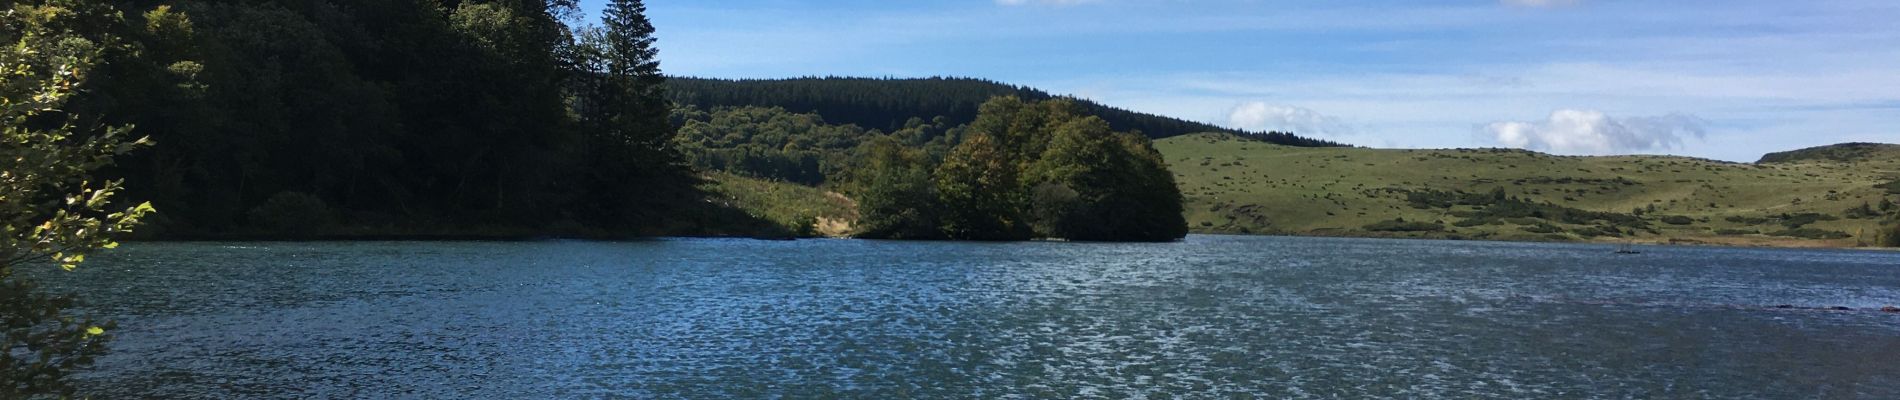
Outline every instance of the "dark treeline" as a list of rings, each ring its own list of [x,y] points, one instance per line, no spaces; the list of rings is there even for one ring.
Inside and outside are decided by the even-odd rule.
[[[815,113],[837,124],[851,124],[887,132],[902,129],[912,118],[931,119],[944,116],[950,124],[959,125],[974,121],[983,103],[996,96],[1011,96],[1030,101],[1050,100],[1059,97],[1039,90],[978,79],[956,78],[898,79],[846,78],[835,77],[767,80],[732,80],[676,77],[668,80],[668,95],[677,103],[705,109],[749,106],[780,107],[795,113]],[[1101,118],[1117,131],[1136,131],[1156,139],[1203,132],[1224,132],[1276,144],[1305,147],[1342,146],[1336,143],[1277,132],[1247,132],[1201,123],[1120,109],[1085,100],[1076,100],[1075,104],[1084,112]]]
[[[841,125],[831,124],[821,115],[793,113],[778,107],[722,107],[709,111],[686,106],[674,109],[674,119],[682,126],[676,140],[677,146],[693,166],[703,170],[727,172],[750,177],[789,182],[810,186],[835,186],[848,171],[866,166],[858,165],[855,155],[858,148],[873,139],[886,138],[904,146],[920,149],[939,158],[959,142],[965,126],[951,126],[941,117],[930,120],[912,119],[896,130],[889,133],[848,124]]]
[[[133,0],[113,3],[119,10],[159,10],[96,20],[97,28],[127,38],[128,45],[109,53],[90,90],[69,108],[74,115],[99,117],[97,125],[132,125],[159,145],[125,158],[113,174],[125,177],[131,198],[151,199],[162,210],[150,230],[176,236],[211,234],[473,234],[565,231],[607,233],[660,233],[670,206],[694,203],[693,177],[667,145],[673,136],[651,25],[639,0],[612,0],[600,21],[573,27],[574,0],[347,0],[165,1]]]

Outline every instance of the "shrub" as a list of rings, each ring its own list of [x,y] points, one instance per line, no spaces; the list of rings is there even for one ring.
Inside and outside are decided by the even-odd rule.
[[[1836,221],[1841,218],[1817,213],[1804,213],[1802,214],[1787,215],[1785,214],[1780,217],[1782,225],[1792,230],[1801,228],[1808,225],[1818,222],[1829,221]]]
[[[1689,225],[1695,223],[1694,219],[1684,216],[1666,216],[1659,219],[1663,222],[1672,225]]]
[[[1396,219],[1394,220],[1381,222],[1368,225],[1364,227],[1365,230],[1375,232],[1439,232],[1445,229],[1442,224],[1434,222],[1408,222],[1403,219]]]
[[[1886,190],[1890,194],[1900,194],[1900,180],[1896,180],[1891,182],[1877,186],[1877,188],[1881,188]]]
[[[1719,235],[1730,236],[1755,235],[1761,233],[1757,230],[1741,229],[1720,229],[1715,232]]]
[[[1828,239],[1844,239],[1852,237],[1852,235],[1842,232],[1811,228],[1799,228],[1780,231],[1770,234],[1774,236],[1791,237],[1807,239],[1827,240]]]
[[[1863,202],[1864,203],[1856,207],[1849,208],[1843,211],[1843,216],[1849,219],[1865,219],[1874,218],[1882,215],[1882,213],[1875,210],[1871,203]]]
[[[1548,224],[1539,224],[1535,225],[1527,226],[1520,228],[1520,229],[1526,232],[1541,234],[1559,233],[1563,231],[1563,228]]]
[[[1620,237],[1624,235],[1614,228],[1599,227],[1591,226],[1589,227],[1582,227],[1572,230],[1572,233],[1582,238],[1609,237]]]

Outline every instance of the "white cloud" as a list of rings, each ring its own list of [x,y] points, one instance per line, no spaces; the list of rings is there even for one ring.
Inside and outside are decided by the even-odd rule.
[[[1357,130],[1338,118],[1320,113],[1310,109],[1295,106],[1273,105],[1262,102],[1249,102],[1236,107],[1229,113],[1228,121],[1231,127],[1253,131],[1271,131],[1286,132],[1311,136],[1334,136],[1354,134]]]
[[[998,5],[1009,6],[1035,5],[1058,6],[1068,6],[1094,2],[1097,0],[994,0]]]
[[[1646,151],[1680,149],[1686,136],[1700,139],[1706,135],[1705,121],[1695,116],[1676,114],[1652,117],[1614,118],[1600,111],[1584,110],[1557,110],[1544,122],[1498,122],[1482,127],[1482,132],[1503,146],[1570,154],[1616,154]]]
[[[1569,6],[1579,4],[1582,0],[1500,0],[1502,4],[1509,6],[1522,7],[1545,8],[1565,6]]]

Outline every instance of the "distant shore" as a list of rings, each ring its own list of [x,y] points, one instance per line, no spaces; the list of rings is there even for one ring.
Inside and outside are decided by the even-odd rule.
[[[1349,238],[1411,240],[1430,240],[1519,243],[1592,244],[1610,245],[1631,244],[1647,246],[1717,247],[1740,248],[1816,249],[1899,251],[1900,248],[1888,248],[1873,246],[1856,246],[1853,240],[1835,240],[1829,241],[1775,238],[1676,238],[1654,237],[1629,239],[1569,240],[1546,240],[1536,237],[1487,238],[1449,233],[1402,233],[1341,231],[1302,232],[1243,233],[1227,232],[1192,232],[1196,235],[1306,237],[1323,238]]]
[[[297,235],[256,233],[168,235],[130,239],[131,242],[167,243],[214,242],[398,242],[403,241],[426,242],[524,242],[566,240],[609,241],[645,241],[682,238],[697,239],[739,239],[769,241],[811,240],[815,239],[856,240],[852,238],[831,236],[792,236],[716,234],[626,235],[596,234],[549,234],[444,232],[440,233],[381,233]],[[1264,233],[1194,232],[1190,235],[1217,236],[1344,238],[1402,240],[1431,240],[1512,243],[1532,243],[1609,245],[1632,244],[1644,246],[1791,249],[1820,249],[1881,251],[1900,252],[1900,249],[1865,246],[1842,245],[1819,241],[1790,239],[1731,242],[1701,240],[1694,238],[1642,238],[1631,241],[1617,240],[1564,241],[1529,238],[1481,238],[1452,234],[1404,234],[1342,231],[1338,232]],[[1035,242],[1069,242],[1064,240],[1031,240]]]

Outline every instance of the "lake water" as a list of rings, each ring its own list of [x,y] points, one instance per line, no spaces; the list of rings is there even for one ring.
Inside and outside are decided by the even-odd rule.
[[[1723,399],[1900,398],[1900,315],[1874,311],[1900,301],[1900,253],[1702,248],[1641,248],[1643,255],[1617,256],[1609,246],[1342,239],[1196,236],[1177,244],[1014,243],[996,244],[822,240],[787,242],[682,239],[639,242],[419,243],[214,243],[136,244],[99,256],[77,273],[43,274],[54,287],[86,293],[92,312],[119,321],[112,353],[82,378],[96,398],[875,398],[1719,398]],[[1852,312],[1774,309],[1783,304],[1805,307],[1847,306]]]

